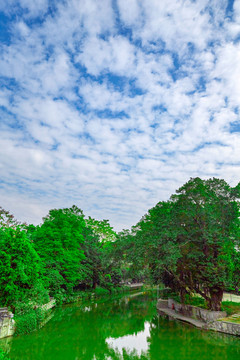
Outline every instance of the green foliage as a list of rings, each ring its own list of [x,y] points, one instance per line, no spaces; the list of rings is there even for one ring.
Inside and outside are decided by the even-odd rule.
[[[16,325],[16,329],[15,333],[16,335],[25,334],[29,333],[33,331],[37,328],[37,320],[35,310],[30,310],[29,312],[24,314],[25,315],[17,316],[15,317]]]
[[[199,307],[206,309],[207,309],[207,305],[206,301],[202,297],[192,296],[191,296],[187,294],[185,297],[184,302],[185,304],[194,306]],[[181,303],[181,299],[178,294],[174,293],[172,293],[169,297],[173,299],[179,303]]]
[[[71,207],[73,208],[67,209],[50,210],[48,216],[44,218],[44,223],[40,226],[36,227],[35,231],[31,231],[31,238],[34,242],[35,248],[45,265],[44,274],[46,285],[49,289],[51,294],[58,293],[61,288],[63,288],[69,292],[71,292],[81,279],[81,262],[85,257],[82,245],[84,242],[84,238],[82,234],[84,227],[86,227],[82,211],[75,206]]]
[[[37,251],[45,265],[43,277],[47,288],[49,288],[51,296],[55,296],[60,303],[66,297],[72,294],[73,290],[93,287],[94,288],[98,285],[109,287],[112,280],[107,279],[106,272],[110,273],[108,264],[110,259],[107,259],[105,255],[109,253],[109,244],[112,240],[115,233],[106,220],[100,221],[90,218],[86,221],[81,210],[75,206],[71,208],[65,209],[51,210],[41,226],[29,228],[29,235],[33,242]]]
[[[39,275],[41,268],[41,261],[32,244],[28,238],[25,231],[18,227],[14,228],[8,227],[6,228],[0,228],[0,248],[5,250],[0,252],[0,303],[5,306],[9,306],[13,305],[13,301],[15,302],[21,299],[28,298],[32,296],[39,281]]]
[[[208,303],[208,307],[214,310],[220,310],[222,297],[225,286],[236,286],[239,281],[239,274],[236,270],[236,265],[239,261],[239,235],[239,186],[232,188],[223,180],[215,179],[203,180],[196,178],[190,180],[178,190],[177,194],[173,195],[169,201],[159,203],[147,213],[133,229],[131,234],[125,233],[125,244],[130,244],[127,254],[130,254],[131,263],[138,265],[139,269],[148,266],[153,280],[157,283],[161,281],[173,290],[179,292],[183,302],[186,295],[196,292],[205,298]]]
[[[0,350],[0,360],[10,360],[10,359],[6,353],[1,349]]]
[[[18,222],[10,212],[4,209],[0,206],[0,228],[7,228],[12,227],[10,228],[15,228],[19,226],[20,226],[20,222]]]
[[[109,294],[109,292],[106,288],[98,287],[94,290],[94,294],[95,292],[96,296],[107,295]]]
[[[26,334],[27,334],[39,328],[46,315],[47,311],[44,310],[40,308],[33,308],[31,304],[27,304],[23,306],[22,306],[20,311],[20,307],[17,309],[16,314],[14,318],[15,319],[16,327],[15,335]]]
[[[160,202],[147,213],[131,231],[124,230],[117,235],[107,220],[99,221],[92,218],[85,219],[82,211],[76,205],[70,208],[50,210],[48,215],[43,220],[43,224],[38,226],[20,226],[9,213],[0,207],[0,248],[5,250],[0,252],[0,304],[16,308],[19,302],[28,299],[34,304],[43,304],[49,300],[49,295],[55,297],[58,303],[69,301],[74,297],[74,291],[101,288],[111,293],[118,284],[131,280],[135,282],[162,283],[173,291],[178,293],[183,301],[194,293],[200,294],[206,301],[209,308],[219,311],[224,288],[240,289],[240,258],[239,254],[240,242],[239,205],[240,185],[232,189],[224,180],[214,178],[207,180],[191,179],[172,195],[169,201]]]
[[[102,243],[106,243],[111,242],[116,240],[116,233],[110,225],[108,220],[104,220],[100,221],[89,217],[86,221],[87,225],[91,228],[95,235],[97,235]]]
[[[113,286],[121,280],[121,272],[118,268],[118,263],[114,261],[114,245],[115,233],[107,220],[100,221],[90,218],[86,221],[82,212],[78,207],[72,206],[71,208],[50,210],[48,215],[43,220],[43,224],[35,227],[34,225],[22,226],[6,211],[0,208],[0,247],[5,250],[0,253],[0,301],[2,306],[11,306],[13,311],[20,314],[19,320],[18,331],[31,331],[36,325],[35,312],[27,309],[29,301],[34,305],[40,305],[49,302],[49,294],[55,297],[57,303],[71,302],[74,297],[74,291],[95,288],[100,286],[108,293],[113,290]],[[25,307],[22,302],[27,303]]]
[[[233,314],[240,313],[240,303],[238,303],[230,301],[223,301],[222,304],[221,310],[224,311],[226,311],[228,316],[232,315]]]

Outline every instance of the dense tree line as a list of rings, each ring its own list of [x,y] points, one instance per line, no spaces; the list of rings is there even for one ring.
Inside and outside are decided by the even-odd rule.
[[[162,283],[179,293],[183,302],[187,294],[199,293],[206,301],[209,308],[215,310],[220,309],[224,289],[238,289],[240,285],[240,237],[239,208],[240,186],[230,187],[225,181],[216,178],[205,180],[194,178],[181,187],[169,200],[160,202],[154,207],[130,230],[125,230],[116,235],[107,220],[99,221],[92,218],[86,218],[81,210],[76,205],[70,208],[50,210],[42,224],[37,226],[18,223],[8,212],[0,208],[0,304],[14,308],[17,303],[30,299],[34,303],[44,303],[51,297],[60,298],[77,291],[101,286],[110,290],[115,285],[128,280]]]
[[[147,213],[137,225],[133,227],[131,232],[123,232],[119,240],[129,260],[136,271],[136,263],[140,271],[148,272],[153,282],[157,283],[162,282],[174,291],[179,293],[183,302],[187,293],[190,295],[196,293],[202,296],[206,301],[211,310],[220,310],[224,289],[239,289],[240,283],[240,228],[239,211],[240,183],[235,187],[230,187],[224,180],[216,179],[203,180],[198,177],[190,180],[172,195],[169,201],[160,202]]]
[[[77,206],[71,208],[50,210],[49,214],[43,219],[43,223],[39,226],[20,224],[6,211],[0,207],[0,305],[14,307],[17,303],[30,300],[34,303],[44,303],[52,296],[60,298],[70,294],[79,289],[94,288],[99,285],[110,290],[112,286],[120,281],[116,261],[112,261],[113,243],[116,235],[108,221],[98,221],[91,218],[86,219],[82,211]]]

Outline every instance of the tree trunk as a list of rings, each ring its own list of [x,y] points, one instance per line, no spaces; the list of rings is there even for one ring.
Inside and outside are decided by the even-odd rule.
[[[180,291],[180,295],[181,303],[184,304],[185,302],[186,290],[183,288],[181,288]]]
[[[182,286],[182,283],[184,283],[184,273],[185,272],[181,271],[180,276],[180,295],[181,303],[183,304],[185,303],[185,299],[186,291],[185,287]]]
[[[209,291],[210,295],[210,299],[209,306],[212,311],[221,311],[221,306],[223,295],[223,289],[218,287],[214,287],[216,288],[210,288]]]

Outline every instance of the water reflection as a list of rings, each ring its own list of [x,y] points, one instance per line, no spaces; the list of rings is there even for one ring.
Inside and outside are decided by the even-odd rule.
[[[93,304],[84,307],[77,304],[56,309],[53,318],[41,329],[28,335],[20,336],[9,339],[0,339],[0,347],[5,347],[9,352],[11,360],[131,360],[193,360],[240,360],[240,339],[226,335],[202,331],[180,323],[159,317],[156,311],[156,295],[140,295],[136,297],[123,297],[119,299],[109,299],[103,303]]]
[[[106,341],[112,348],[116,349],[122,353],[124,348],[125,349],[130,352],[134,351],[135,349],[136,353],[136,354],[141,355],[142,352],[146,352],[148,349],[149,345],[147,340],[150,335],[150,323],[145,321],[144,326],[144,330],[137,333],[133,335],[128,335],[114,339],[115,338],[107,338]]]

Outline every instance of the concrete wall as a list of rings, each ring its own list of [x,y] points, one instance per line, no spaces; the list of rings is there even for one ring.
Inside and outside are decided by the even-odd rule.
[[[0,339],[6,337],[11,336],[13,335],[15,330],[14,325],[13,314],[10,312],[9,312],[7,308],[0,308]]]

